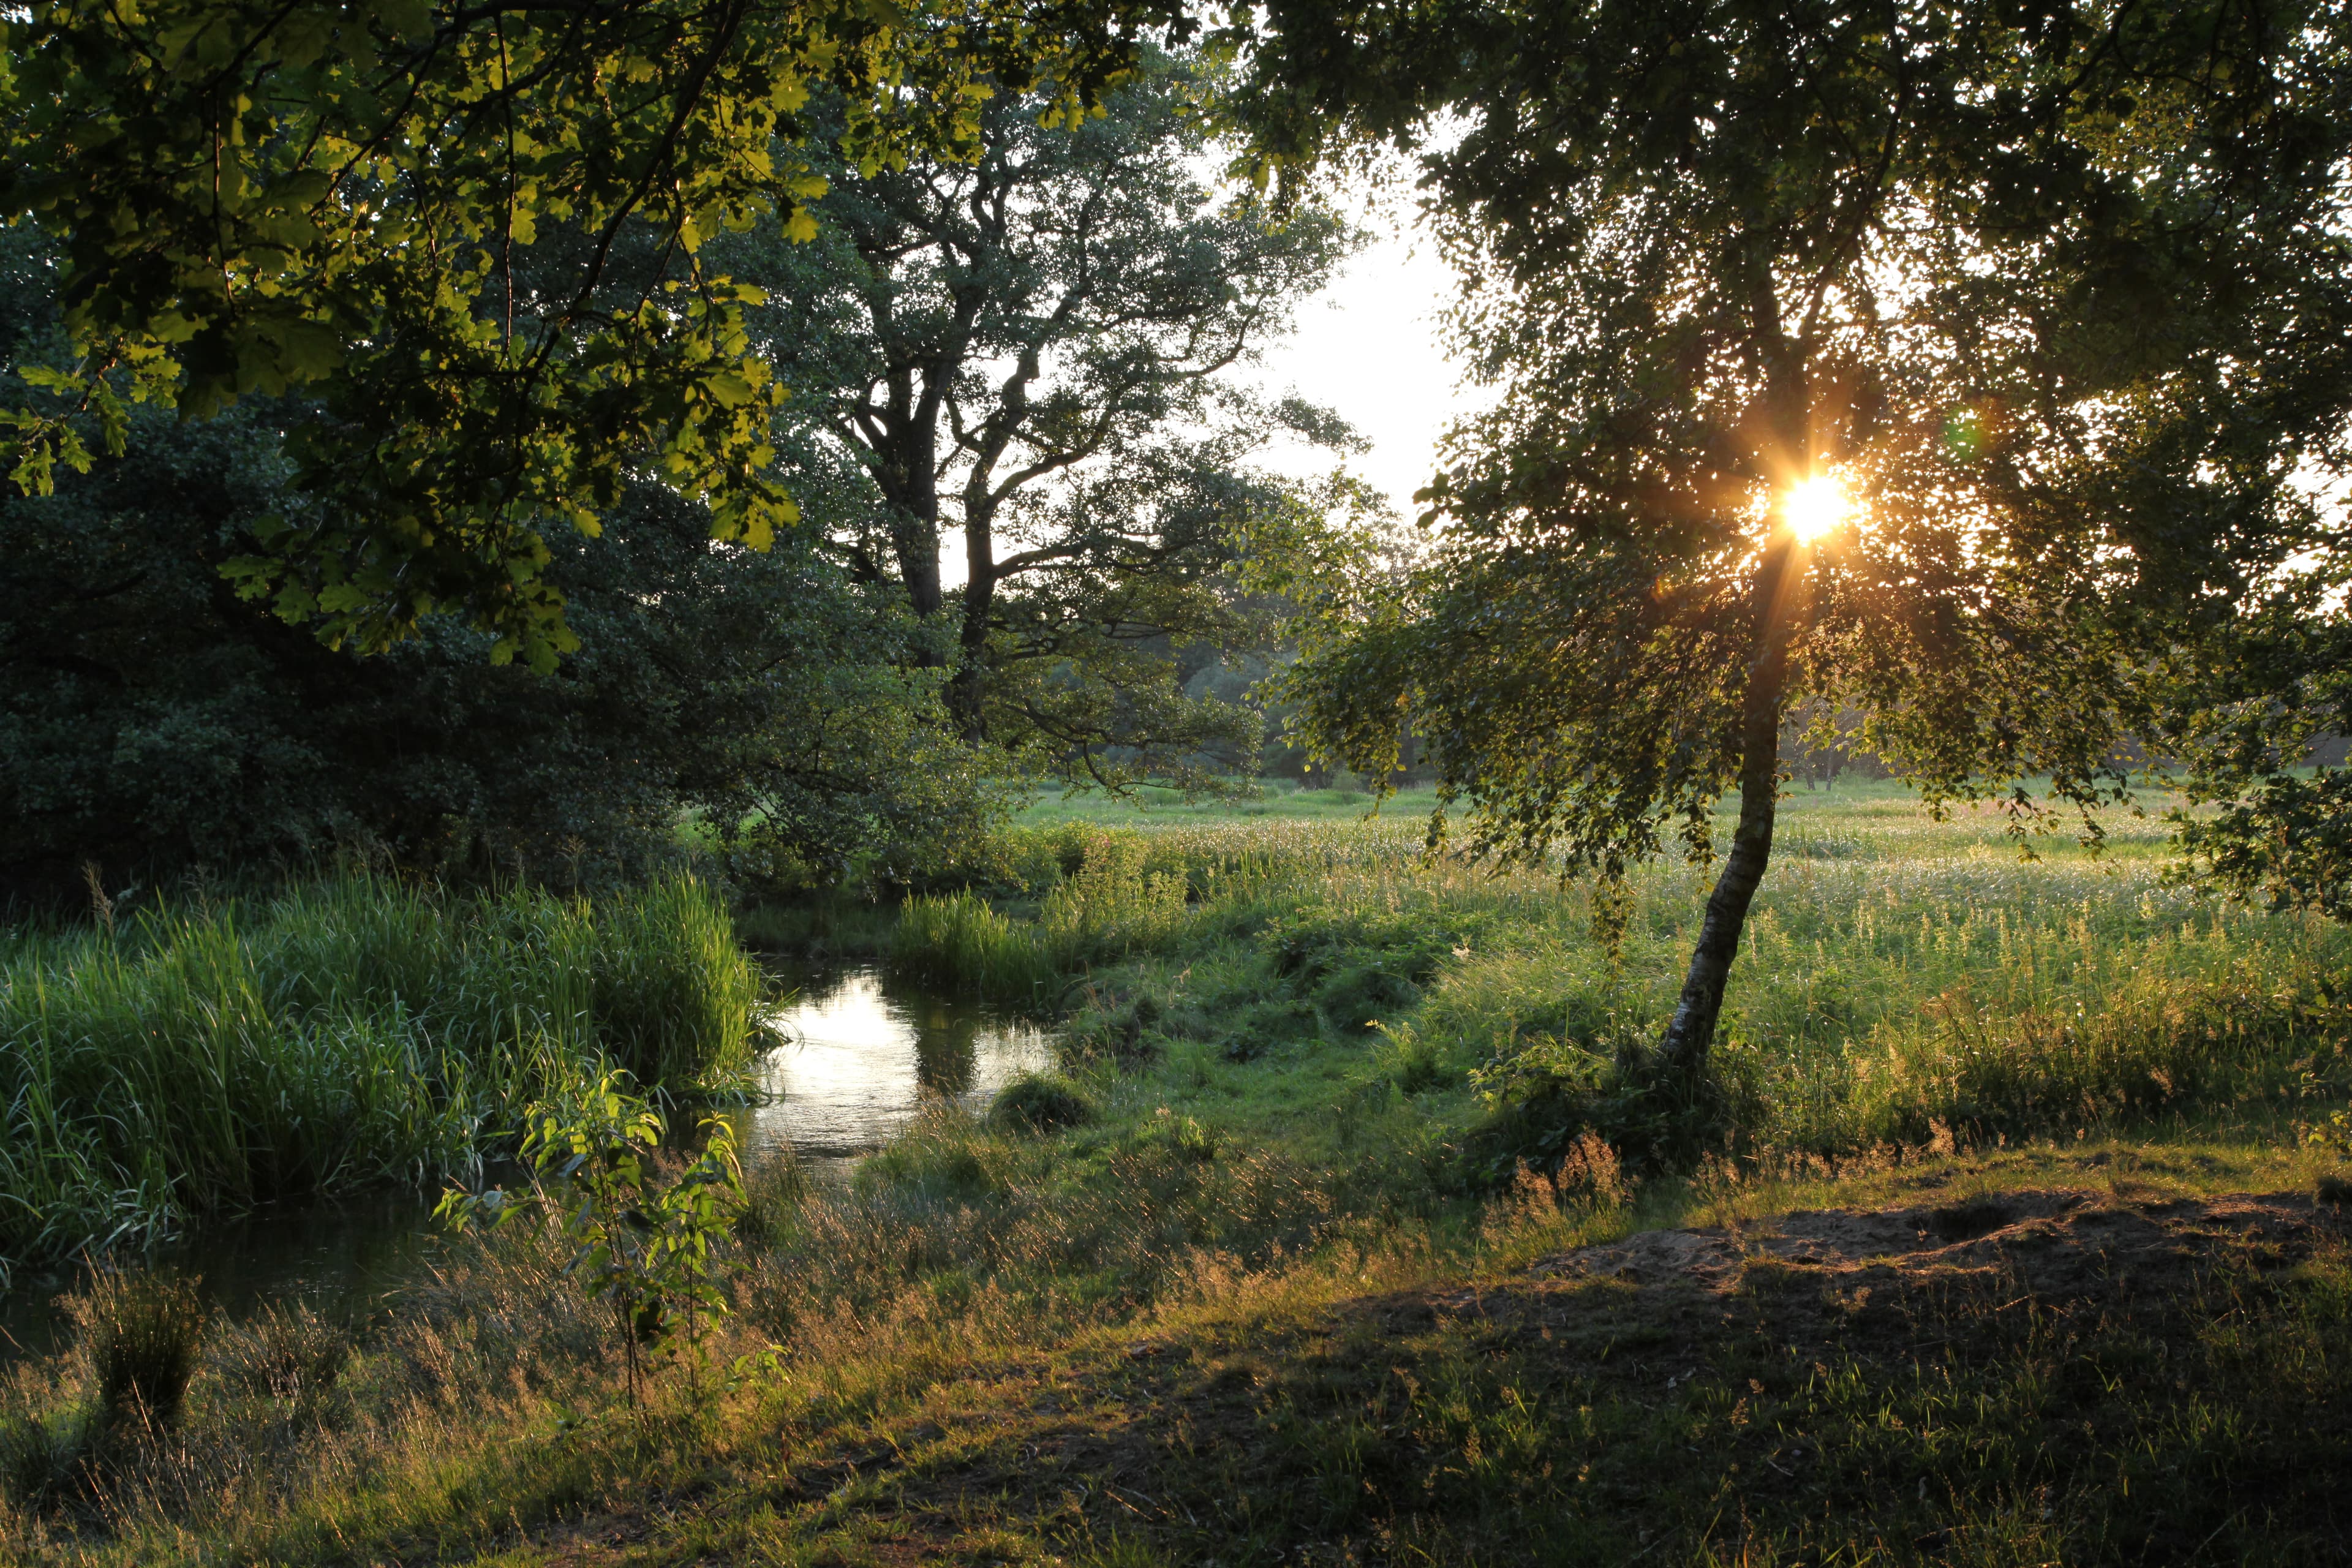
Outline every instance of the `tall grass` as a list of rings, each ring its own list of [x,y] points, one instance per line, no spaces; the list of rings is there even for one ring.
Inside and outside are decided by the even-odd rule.
[[[0,1258],[49,1255],[171,1230],[193,1217],[267,1199],[388,1181],[418,1181],[467,1165],[514,1127],[527,1103],[616,1065],[677,1091],[718,1085],[748,1065],[760,982],[709,890],[682,877],[593,904],[530,890],[463,897],[373,877],[349,876],[257,901],[152,910],[106,933],[41,938],[21,944],[0,971]]]
[[[1218,873],[1219,862],[1151,837],[1074,827],[1051,834],[1014,837],[1013,860],[1026,867],[1022,885],[1044,889],[1034,918],[1016,921],[971,890],[908,897],[892,937],[892,958],[898,967],[932,982],[1018,1004],[1047,1003],[1057,982],[1097,963],[1167,948],[1189,928],[1192,903]]]

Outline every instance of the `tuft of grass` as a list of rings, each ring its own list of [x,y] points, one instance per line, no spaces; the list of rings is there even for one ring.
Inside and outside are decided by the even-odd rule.
[[[83,1349],[90,1363],[99,1415],[109,1430],[158,1436],[176,1426],[205,1335],[207,1314],[194,1280],[170,1269],[100,1269],[74,1304]]]
[[[800,1206],[810,1192],[809,1176],[790,1147],[769,1149],[756,1161],[743,1167],[742,1202],[733,1227],[739,1237],[754,1246],[771,1247],[781,1244],[790,1234]]]
[[[1091,1099],[1071,1080],[1057,1074],[1023,1074],[1006,1084],[993,1099],[988,1118],[994,1125],[1016,1131],[1048,1132],[1086,1124],[1094,1119],[1097,1110]]]

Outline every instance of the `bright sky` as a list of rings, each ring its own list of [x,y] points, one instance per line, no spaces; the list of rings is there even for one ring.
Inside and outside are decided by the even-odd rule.
[[[1362,220],[1380,237],[1354,258],[1330,289],[1299,308],[1295,334],[1266,351],[1258,378],[1269,393],[1291,392],[1334,409],[1372,441],[1372,450],[1349,464],[1356,473],[1389,494],[1400,516],[1411,519],[1412,492],[1425,485],[1435,468],[1435,445],[1444,427],[1470,403],[1456,391],[1460,374],[1441,349],[1438,316],[1456,290],[1454,273],[1439,257],[1434,244],[1397,226],[1408,216],[1398,204]],[[1269,456],[1269,466],[1302,476],[1328,470],[1328,455],[1296,447]]]

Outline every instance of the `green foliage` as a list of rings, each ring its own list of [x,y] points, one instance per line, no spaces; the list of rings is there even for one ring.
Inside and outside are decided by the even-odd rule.
[[[2189,763],[2182,782],[2185,804],[2171,818],[2188,859],[2183,873],[2276,910],[2312,910],[2336,920],[2352,920],[2352,773],[2346,770],[2343,736],[2352,731],[2352,623],[2344,607],[2345,562],[2314,548],[2284,582],[2259,599],[2236,605],[2215,636],[2179,650],[2161,667],[2168,752]]]
[[[1467,1194],[1463,1152],[1487,1110],[1465,1079],[1572,1078],[1610,1097],[1620,1041],[1642,1046],[1673,991],[1705,885],[1683,868],[1636,868],[1617,952],[1594,941],[1588,899],[1547,876],[1420,860],[1409,824],[1253,823],[1132,833],[1137,861],[1209,889],[1169,946],[1097,965],[1085,982],[1106,1017],[1148,997],[1161,1057],[1118,1079],[1071,1068],[1097,1117],[1042,1138],[937,1103],[847,1182],[779,1186],[713,1274],[739,1311],[711,1349],[739,1369],[719,1399],[650,1395],[650,1421],[582,1421],[621,1384],[611,1312],[561,1273],[573,1248],[557,1226],[509,1226],[487,1247],[452,1247],[306,1401],[279,1366],[336,1365],[331,1337],[302,1325],[223,1326],[157,1480],[137,1472],[76,1540],[67,1521],[0,1517],[8,1549],[99,1564],[217,1549],[272,1561],[400,1552],[420,1539],[459,1556],[642,1508],[657,1554],[856,1556],[874,1512],[841,1507],[842,1475],[956,1551],[1088,1559],[1139,1518],[1169,1561],[1411,1541],[1439,1561],[1583,1553],[1613,1563],[1643,1529],[1676,1561],[1742,1545],[1759,1562],[1853,1557],[1894,1518],[1927,1560],[2168,1562],[2202,1541],[2256,1560],[2326,1540],[2330,1423],[2350,1292],[2326,1215],[2294,1198],[2338,1163],[2281,1135],[2343,1106],[2348,1029],[2317,981],[2343,971],[2352,935],[2326,921],[2206,902],[2160,879],[2160,826],[2110,813],[2108,853],[2014,861],[1993,813],[1932,821],[1895,788],[1794,799],[1790,825],[1836,853],[1784,858],[1760,894],[1714,1063],[1731,1145],[1636,1190],[1590,1124],[1559,1139],[1556,1184],[1513,1163],[1495,1194]],[[1271,973],[1282,933],[1310,929],[1341,967],[1441,931],[1456,940],[1407,1012],[1366,1040],[1307,1019],[1249,1065],[1219,1057],[1221,1029],[1293,984]],[[1060,1485],[940,1489],[979,1464],[1032,1475],[1040,1440],[1119,1468],[1118,1496],[1073,1507]],[[0,1426],[79,1400],[72,1369],[34,1368],[0,1387]],[[1584,1276],[1528,1264],[1678,1224],[1706,1227],[1689,1241],[1651,1234]],[[1983,1096],[1987,1141],[1953,1151],[1934,1127],[1965,1094]],[[1797,1265],[1774,1252],[1822,1235],[1862,1243]],[[2202,1060],[2211,1070],[2168,1089],[2150,1074]],[[1953,1272],[1955,1243],[1999,1266]]]
[[[784,393],[745,337],[742,312],[761,293],[701,265],[707,239],[766,220],[800,240],[823,183],[802,151],[812,92],[835,95],[845,155],[861,168],[975,152],[979,107],[996,90],[1037,89],[1049,119],[1079,120],[1131,58],[1135,13],[1121,5],[957,4],[934,26],[906,26],[865,5],[810,0],[744,15],[646,0],[606,0],[564,16],[418,3],[352,15],[332,5],[175,0],[132,14],[68,0],[13,22],[0,91],[0,219],[37,216],[65,246],[69,362],[15,418],[16,481],[33,489],[89,460],[84,408],[117,445],[124,396],[163,398],[201,417],[236,397],[302,388],[319,402],[293,441],[306,489],[330,505],[300,513],[231,567],[244,591],[363,649],[385,646],[436,609],[453,609],[496,637],[494,654],[545,667],[578,643],[545,576],[551,523],[594,534],[635,470],[707,505],[714,536],[760,548],[797,514],[769,472],[769,419]]]
[[[989,1113],[992,1122],[1011,1130],[1044,1133],[1085,1124],[1094,1119],[1097,1109],[1091,1099],[1068,1078],[1048,1074],[1024,1074],[1010,1081],[994,1097]]]
[[[744,881],[835,881],[877,863],[886,873],[983,831],[997,809],[977,760],[938,722],[937,678],[908,671],[905,620],[881,591],[860,587],[805,530],[761,552],[713,546],[701,509],[643,484],[623,497],[604,536],[553,545],[544,579],[565,595],[569,623],[593,643],[550,679],[488,664],[489,638],[446,616],[427,617],[402,646],[373,659],[331,651],[223,591],[215,572],[268,516],[304,507],[279,432],[301,409],[283,400],[250,399],[210,422],[176,423],[156,409],[133,415],[126,449],[37,499],[0,494],[0,892],[46,899],[78,885],[81,861],[98,859],[114,888],[352,847],[457,878],[521,873],[571,888],[607,886],[676,863],[680,810],[698,806]],[[53,327],[51,248],[26,226],[0,233],[0,371],[39,356]]]
[[[243,903],[148,910],[104,934],[32,938],[0,968],[0,1094],[9,1110],[0,1149],[0,1257],[50,1256],[170,1231],[192,1217],[268,1200],[462,1170],[521,1129],[525,1107],[592,1079],[610,1062],[636,1063],[672,1093],[732,1087],[750,1061],[761,982],[709,889],[683,877],[595,904],[530,891],[466,897],[355,875]]]
[[[450,1188],[436,1215],[461,1235],[486,1214],[499,1226],[523,1213],[553,1213],[571,1256],[563,1268],[587,1296],[610,1310],[626,1359],[631,1403],[640,1396],[642,1351],[676,1351],[682,1332],[688,1353],[699,1355],[701,1329],[731,1308],[713,1276],[712,1245],[727,1234],[747,1206],[732,1129],[722,1118],[708,1118],[700,1125],[701,1147],[696,1158],[666,1181],[656,1171],[667,1125],[651,1105],[625,1092],[626,1072],[612,1072],[586,1089],[531,1106],[520,1153],[531,1171],[532,1191],[519,1198],[496,1188],[481,1195]]]

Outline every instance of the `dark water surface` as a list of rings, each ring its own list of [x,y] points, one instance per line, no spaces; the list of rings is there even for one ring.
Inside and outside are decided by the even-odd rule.
[[[929,1102],[942,1099],[977,1109],[1017,1073],[1050,1065],[1050,1046],[1044,1031],[983,1006],[915,986],[870,966],[815,968],[769,960],[770,972],[793,994],[771,1016],[785,1040],[759,1064],[764,1102],[732,1112],[747,1166],[791,1149],[819,1179],[845,1180],[859,1156],[877,1149]],[[234,1221],[204,1228],[157,1250],[155,1260],[200,1277],[205,1296],[230,1317],[244,1318],[268,1305],[304,1305],[350,1320],[370,1316],[428,1268],[438,1241],[429,1221],[438,1191],[392,1190],[338,1200],[267,1205]],[[70,1336],[54,1301],[77,1282],[78,1268],[19,1269],[0,1300],[0,1359],[52,1353]]]

